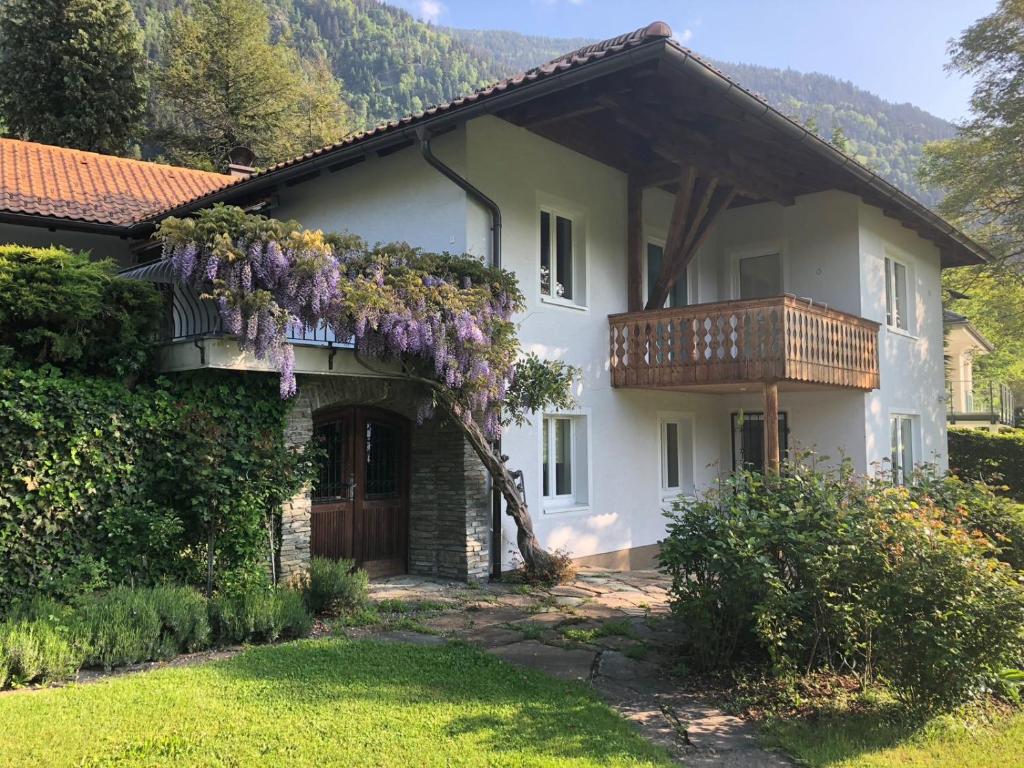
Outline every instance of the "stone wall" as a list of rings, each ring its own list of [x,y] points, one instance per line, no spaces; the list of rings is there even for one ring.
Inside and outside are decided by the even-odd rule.
[[[411,573],[464,580],[486,579],[489,569],[490,500],[487,473],[457,427],[436,417],[416,426],[415,414],[424,394],[415,384],[396,380],[346,376],[299,376],[298,393],[289,413],[286,428],[286,439],[290,445],[304,445],[312,436],[314,412],[324,408],[351,405],[371,406],[392,411],[412,420],[410,461],[411,465],[409,567]],[[308,564],[310,556],[310,497],[307,489],[282,506],[280,576],[285,580]]]

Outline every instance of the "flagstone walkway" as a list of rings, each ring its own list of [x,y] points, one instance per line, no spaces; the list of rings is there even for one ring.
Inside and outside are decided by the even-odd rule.
[[[727,768],[780,768],[794,765],[787,758],[759,747],[752,724],[723,712],[702,696],[689,691],[669,674],[678,637],[668,608],[667,578],[655,571],[618,572],[586,568],[573,583],[548,589],[503,583],[486,584],[472,590],[461,584],[408,576],[380,580],[371,584],[371,596],[385,620],[378,626],[345,629],[346,635],[420,644],[440,644],[454,639],[472,643],[514,664],[536,669],[560,678],[579,680],[590,685],[614,708],[635,724],[646,738],[665,747],[685,765]]]

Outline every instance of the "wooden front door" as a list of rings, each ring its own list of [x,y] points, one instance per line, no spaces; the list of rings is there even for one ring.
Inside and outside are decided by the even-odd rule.
[[[407,572],[409,423],[396,415],[374,409],[350,407],[322,412],[314,417],[314,436],[324,451],[319,476],[312,493],[311,554],[335,559],[352,558],[373,577]]]

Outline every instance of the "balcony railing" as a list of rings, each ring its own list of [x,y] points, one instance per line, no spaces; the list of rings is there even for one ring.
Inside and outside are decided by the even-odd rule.
[[[948,420],[952,423],[959,421],[987,421],[993,424],[1002,424],[1010,426],[1015,425],[1015,404],[1013,392],[1006,384],[991,382],[984,383],[960,380],[951,380],[947,382],[948,400]]]
[[[730,385],[764,381],[786,381],[869,390],[879,387],[878,323],[786,295],[772,298],[703,304],[660,310],[610,315],[610,365],[613,387],[681,389],[714,385]]]
[[[202,338],[232,336],[224,327],[219,312],[213,302],[201,299],[196,293],[179,285],[160,285],[165,297],[165,312],[159,340],[163,342],[175,342]],[[333,331],[324,324],[315,328],[305,327],[298,323],[288,326],[287,339],[294,344],[328,346],[352,346],[346,341],[337,341]]]

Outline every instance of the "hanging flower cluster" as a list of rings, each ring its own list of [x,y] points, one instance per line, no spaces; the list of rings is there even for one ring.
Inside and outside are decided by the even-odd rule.
[[[403,244],[369,248],[358,238],[304,230],[297,224],[250,215],[235,207],[217,206],[188,219],[167,219],[157,233],[177,280],[216,303],[226,331],[237,336],[241,348],[275,364],[280,372],[282,397],[291,397],[296,391],[293,348],[287,341],[289,327],[328,327],[338,340],[351,339],[359,355],[385,360],[397,359],[412,373],[444,385],[477,418],[490,438],[500,435],[499,408],[509,392],[520,351],[511,316],[523,306],[514,276],[468,257],[425,253]],[[429,416],[430,404],[426,403],[420,416]]]

